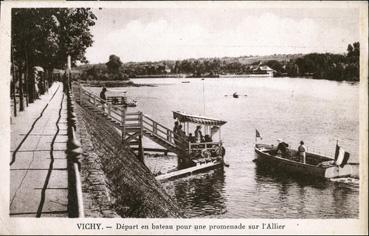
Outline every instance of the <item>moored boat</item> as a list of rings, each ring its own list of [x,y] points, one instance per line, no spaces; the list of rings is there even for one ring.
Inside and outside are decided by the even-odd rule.
[[[226,121],[202,116],[198,116],[187,114],[182,112],[174,111],[173,116],[179,126],[184,127],[184,129],[177,129],[174,133],[174,138],[176,141],[176,146],[183,150],[178,157],[178,169],[171,172],[159,175],[155,178],[161,181],[187,176],[195,173],[202,172],[229,165],[224,162],[225,149],[222,142],[221,135],[221,126],[226,123]],[[194,134],[190,132],[190,129],[195,128],[192,126],[196,127]]]
[[[284,156],[277,152],[277,147],[273,145],[263,144],[255,144],[254,148],[258,158],[254,160],[258,165],[262,165],[272,169],[281,169],[289,173],[303,175],[307,175],[319,178],[324,178],[328,179],[333,178],[347,177],[358,178],[359,174],[359,163],[345,163],[338,165],[335,159],[334,159],[318,154],[306,152],[306,159],[305,164],[298,156],[298,151],[290,149],[288,156]]]
[[[137,105],[137,101],[130,99],[129,100],[124,92],[124,95],[122,96],[108,96],[107,98],[107,102],[112,104],[114,106],[120,106],[124,105],[128,107],[136,107]]]

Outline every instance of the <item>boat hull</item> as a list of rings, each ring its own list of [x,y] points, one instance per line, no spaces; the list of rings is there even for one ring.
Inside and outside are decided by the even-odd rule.
[[[299,175],[312,176],[318,178],[324,178],[326,179],[344,177],[358,177],[358,164],[348,164],[343,167],[339,167],[333,164],[328,166],[320,165],[319,166],[319,162],[327,162],[328,160],[333,161],[329,158],[315,154],[307,154],[307,158],[313,158],[317,159],[316,164],[307,164],[289,159],[283,158],[269,153],[265,151],[264,147],[271,147],[268,145],[255,145],[255,151],[257,158],[255,161],[257,165],[261,165],[270,169],[282,170],[288,173]]]
[[[256,163],[263,166],[273,168],[271,169],[276,169],[288,171],[290,173],[302,175],[310,175],[321,178],[325,178],[325,169],[307,165],[293,161],[273,156],[265,153],[256,148],[255,147],[255,151],[257,155]]]

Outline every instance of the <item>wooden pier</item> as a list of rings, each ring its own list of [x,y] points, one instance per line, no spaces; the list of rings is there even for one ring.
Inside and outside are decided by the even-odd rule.
[[[76,100],[80,105],[89,109],[93,109],[101,115],[105,116],[115,127],[121,131],[123,145],[127,145],[139,160],[143,161],[144,155],[144,151],[150,151],[167,153],[170,152],[177,154],[178,158],[185,158],[188,147],[188,142],[182,138],[174,135],[173,131],[141,112],[127,112],[127,108],[123,106],[115,106],[101,99],[96,95],[77,84],[72,85]],[[163,149],[144,148],[142,140],[143,137],[146,137],[163,147]]]
[[[126,146],[140,161],[144,162],[144,155],[145,151],[168,153],[169,152],[175,153],[178,157],[177,170],[169,173],[165,173],[156,177],[157,180],[163,181],[186,176],[196,173],[224,166],[224,156],[219,127],[227,122],[226,121],[203,117],[195,116],[191,116],[175,112],[174,115],[182,121],[180,122],[186,123],[191,122],[206,125],[205,134],[210,134],[210,127],[217,126],[219,131],[219,142],[190,142],[184,137],[174,133],[172,130],[161,124],[142,112],[127,112],[127,106],[121,105],[113,105],[111,102],[102,100],[95,94],[89,91],[79,84],[75,82],[72,87],[76,100],[81,106],[94,111],[104,117],[109,121],[121,132],[122,144]],[[142,137],[146,137],[163,148],[144,148]]]

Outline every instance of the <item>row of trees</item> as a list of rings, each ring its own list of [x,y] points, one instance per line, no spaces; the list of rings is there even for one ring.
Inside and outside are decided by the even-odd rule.
[[[308,54],[294,60],[291,60],[286,63],[282,63],[277,61],[267,61],[266,64],[272,68],[277,71],[277,75],[281,76],[285,75],[290,76],[311,76],[316,79],[323,79],[341,81],[345,80],[352,81],[359,81],[359,67],[360,45],[358,41],[352,44],[354,45],[349,44],[347,50],[347,55],[335,54],[328,53],[322,54],[316,53]]]
[[[115,55],[111,55],[108,62],[104,64],[91,65],[82,67],[84,78],[89,79],[112,80],[122,80],[142,76],[171,76],[180,74],[184,74],[188,76],[205,77],[220,76],[223,74],[244,74],[253,73],[254,69],[259,65],[267,65],[275,71],[274,76],[286,76],[295,77],[308,76],[317,79],[323,79],[340,81],[344,80],[351,81],[359,81],[359,62],[360,46],[359,42],[348,45],[347,54],[314,53],[303,55],[286,60],[282,56],[280,60],[258,60],[248,63],[243,62],[237,58],[225,58],[191,59],[172,61],[168,61],[131,63],[122,63],[119,57]]]
[[[33,68],[36,66],[41,67],[45,70],[45,78],[50,78],[54,68],[65,69],[67,61],[67,55],[71,56],[73,66],[78,61],[87,62],[85,55],[86,49],[91,46],[93,42],[90,27],[94,25],[97,18],[90,9],[86,8],[14,8],[12,10],[11,55],[13,84],[17,84],[19,87],[13,86],[19,92],[21,101],[20,104],[22,111],[24,94],[32,104],[34,98],[35,81]]]

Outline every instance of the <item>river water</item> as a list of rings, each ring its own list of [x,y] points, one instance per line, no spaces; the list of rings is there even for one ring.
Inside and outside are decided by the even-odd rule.
[[[174,127],[172,111],[182,111],[187,113],[204,115],[228,121],[222,128],[222,137],[226,151],[225,161],[231,166],[222,169],[164,183],[164,188],[177,202],[179,206],[190,217],[229,218],[357,218],[359,213],[359,192],[358,181],[347,180],[336,182],[291,178],[282,173],[270,173],[257,167],[253,161],[255,157],[253,146],[255,142],[255,129],[258,129],[263,138],[257,142],[276,144],[276,140],[280,138],[289,143],[291,148],[296,148],[302,139],[309,150],[333,157],[336,141],[351,154],[350,162],[359,162],[359,84],[298,78],[230,78],[182,79],[161,79],[133,79],[135,83],[156,85],[152,87],[146,86],[141,87],[109,88],[109,93],[127,91],[129,98],[137,100],[138,107],[128,109],[141,111],[170,128]],[[174,167],[176,163],[176,156],[170,155],[163,157],[146,156],[145,162],[153,172]],[[239,98],[231,97],[234,92],[240,94]],[[148,140],[146,145],[152,145]]]

